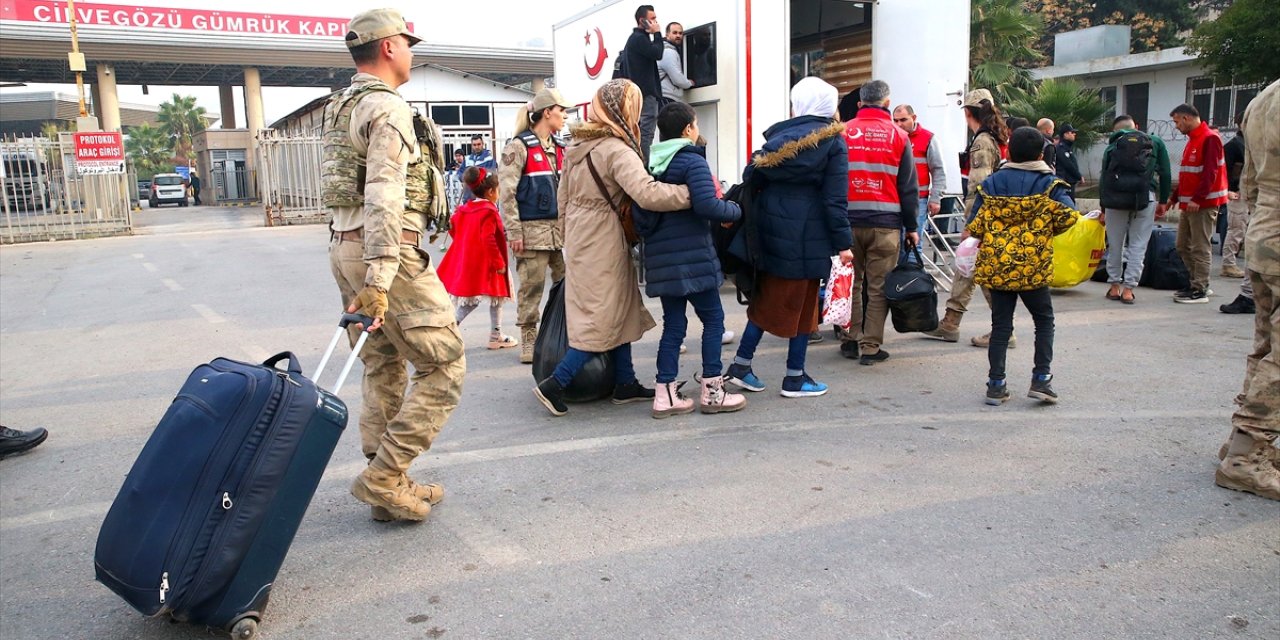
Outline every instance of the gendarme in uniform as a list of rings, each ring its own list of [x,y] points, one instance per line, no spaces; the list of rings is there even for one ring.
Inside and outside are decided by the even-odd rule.
[[[360,72],[354,76],[350,87],[334,95],[325,108],[323,203],[332,215],[330,251],[331,268],[345,305],[365,303],[362,314],[370,308],[365,297],[385,294],[386,308],[381,329],[371,334],[360,355],[365,367],[362,414],[359,423],[363,453],[371,461],[352,489],[356,497],[374,506],[374,519],[422,519],[444,492],[438,485],[417,486],[406,474],[413,460],[430,445],[459,401],[465,366],[464,350],[451,302],[428,257],[419,247],[434,207],[441,201],[434,167],[424,168],[409,106],[391,86],[372,73]],[[349,23],[348,48],[392,39],[404,55],[393,62],[406,80],[411,56],[407,48],[421,40],[408,31],[401,14],[388,8],[361,13]],[[407,174],[414,178],[406,190]]]

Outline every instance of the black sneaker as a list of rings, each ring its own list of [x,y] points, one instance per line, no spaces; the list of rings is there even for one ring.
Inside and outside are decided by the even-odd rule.
[[[873,354],[867,354],[861,355],[859,362],[861,365],[870,366],[880,362],[886,361],[890,356],[889,352],[881,349]]]
[[[820,331],[815,331],[809,334],[808,339],[809,344],[815,344],[823,342],[824,338]]]
[[[1010,395],[1007,386],[1004,380],[988,380],[985,400],[985,404],[993,406],[999,406],[1009,399]]]
[[[1059,397],[1051,386],[1052,374],[1043,377],[1039,376],[1033,376],[1032,382],[1027,396],[1049,404],[1055,404],[1059,401]]]
[[[1256,313],[1255,301],[1242,295],[1238,295],[1234,301],[1228,304],[1220,305],[1220,312],[1228,314],[1249,314],[1251,315]]]
[[[46,429],[38,427],[28,431],[22,431],[0,426],[0,458],[22,453],[31,450],[47,439],[48,433]]]
[[[564,400],[564,390],[560,383],[553,377],[549,377],[539,383],[534,390],[535,396],[547,409],[554,416],[558,417],[567,414],[568,407]]]
[[[855,360],[859,359],[860,355],[859,343],[855,341],[843,341],[840,346],[840,354],[844,357]]]
[[[629,403],[651,401],[655,396],[655,390],[651,388],[647,388],[641,385],[637,379],[625,384],[615,386],[612,399],[612,403],[616,405],[628,404]]]
[[[1178,303],[1189,304],[1203,304],[1208,302],[1208,291],[1201,289],[1194,289],[1184,296],[1179,296],[1174,298],[1174,301]]]
[[[1193,290],[1189,287],[1180,289],[1173,293],[1173,298],[1175,299],[1188,296]]]

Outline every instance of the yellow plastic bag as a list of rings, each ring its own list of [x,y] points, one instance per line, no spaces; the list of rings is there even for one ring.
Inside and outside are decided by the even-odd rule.
[[[1105,255],[1106,238],[1104,225],[1099,220],[1082,217],[1078,222],[1065,232],[1055,237],[1053,242],[1054,254],[1053,258],[1054,274],[1050,286],[1054,288],[1068,288],[1073,287],[1091,278]]]

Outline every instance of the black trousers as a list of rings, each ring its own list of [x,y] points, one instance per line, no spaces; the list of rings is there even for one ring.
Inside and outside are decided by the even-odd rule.
[[[1019,297],[1032,316],[1035,327],[1034,375],[1049,375],[1053,353],[1053,343],[1055,330],[1052,304],[1049,287],[1019,292],[991,290],[992,328],[988,352],[989,364],[989,379],[1002,380],[1006,377],[1005,367],[1008,344],[1014,328],[1013,321],[1016,305]]]

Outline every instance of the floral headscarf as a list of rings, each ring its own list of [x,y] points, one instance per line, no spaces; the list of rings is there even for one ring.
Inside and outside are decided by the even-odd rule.
[[[643,157],[640,143],[639,120],[643,102],[643,97],[637,85],[627,79],[615,79],[604,84],[596,93],[592,100],[588,113],[587,122],[581,128],[607,131],[611,135],[626,141],[639,156]]]

